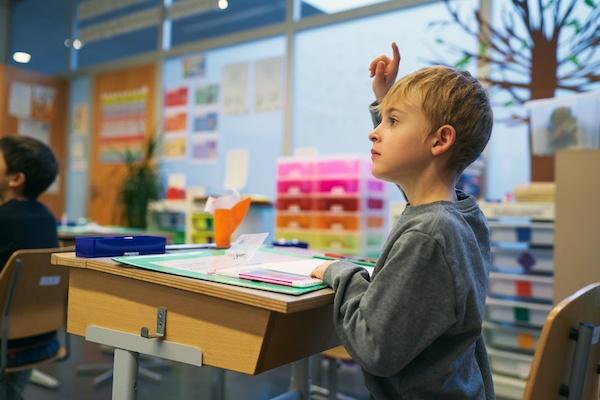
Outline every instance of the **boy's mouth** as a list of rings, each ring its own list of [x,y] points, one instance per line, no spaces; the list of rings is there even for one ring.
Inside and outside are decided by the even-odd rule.
[[[381,154],[373,149],[371,151],[371,155],[374,156],[380,156]]]

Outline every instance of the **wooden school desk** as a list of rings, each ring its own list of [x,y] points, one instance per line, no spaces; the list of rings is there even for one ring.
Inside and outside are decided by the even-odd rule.
[[[70,267],[67,329],[69,333],[84,336],[86,340],[115,347],[113,391],[112,399],[136,399],[137,359],[139,353],[199,366],[206,365],[253,375],[294,361],[290,390],[287,395],[279,398],[308,398],[308,363],[306,357],[339,345],[332,321],[333,290],[325,289],[299,296],[286,295],[216,283],[123,266],[107,258],[79,258],[73,253],[57,253],[52,256],[52,264]],[[160,329],[162,312],[158,309],[166,310],[164,338],[151,337]],[[142,327],[148,328],[150,338],[141,337]]]

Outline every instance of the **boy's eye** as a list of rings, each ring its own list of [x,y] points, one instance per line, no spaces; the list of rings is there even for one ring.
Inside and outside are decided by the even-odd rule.
[[[393,126],[399,121],[394,117],[389,117],[388,119],[391,126]]]

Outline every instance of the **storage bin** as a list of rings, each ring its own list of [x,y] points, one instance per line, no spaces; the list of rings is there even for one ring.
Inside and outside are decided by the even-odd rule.
[[[374,197],[363,198],[352,195],[337,195],[329,196],[320,194],[313,198],[312,207],[315,211],[349,212],[364,211],[379,211],[384,209],[385,203],[383,198],[372,198]]]
[[[519,274],[508,274],[497,272],[491,272],[489,276],[489,294],[493,297],[511,297],[529,300],[538,300],[551,303],[553,298],[553,277]]]
[[[277,228],[302,229],[311,229],[311,217],[305,213],[277,213],[276,220]]]
[[[315,164],[314,160],[308,159],[301,159],[299,158],[295,159],[289,158],[291,159],[280,159],[277,163],[277,180],[298,179],[308,179],[313,176],[315,168]]]
[[[502,322],[520,324],[525,324],[540,328],[544,325],[546,318],[552,307],[551,305],[541,304],[510,300],[504,300],[489,298],[486,301],[486,318],[491,321],[498,322]]]
[[[533,356],[525,354],[516,353],[503,351],[488,347],[487,351],[491,366],[493,372],[499,374],[527,380],[529,373],[533,359]]]
[[[495,348],[526,353],[533,354],[537,345],[541,333],[541,329],[530,328],[493,323],[485,321],[484,324],[484,334],[487,345]]]
[[[518,273],[522,272],[527,273],[552,273],[553,269],[553,249],[522,248],[508,247],[504,248],[498,247],[492,247],[492,260],[494,268],[505,271],[510,271]]]
[[[309,244],[309,248],[315,247],[315,236],[309,231],[296,230],[286,229],[277,229],[275,236],[275,240],[295,241],[294,240],[305,242]]]
[[[276,200],[276,209],[280,211],[296,212],[307,211],[311,210],[312,206],[312,202],[310,198],[306,197],[280,197]]]
[[[366,227],[369,228],[383,228],[384,226],[384,217],[375,215],[371,215],[366,217]]]
[[[192,221],[192,229],[196,231],[213,231],[213,215],[209,213],[198,212],[194,212],[191,217]]]
[[[365,227],[361,225],[361,218],[358,213],[341,213],[321,214],[317,213],[312,215],[312,227],[316,229],[340,231],[349,230],[355,231]]]
[[[360,248],[360,236],[357,234],[335,234],[319,232],[315,234],[315,246],[321,250],[327,250],[350,254],[356,254]]]
[[[528,243],[532,245],[547,246],[552,246],[554,241],[554,230],[553,223],[522,223],[514,224],[503,222],[489,222],[490,234],[490,240],[495,243],[510,242]]]
[[[498,399],[523,400],[526,385],[526,381],[516,378],[493,374],[493,378],[494,386],[495,393]]]
[[[196,232],[191,235],[191,237],[192,243],[196,244],[213,243],[214,241],[214,233],[212,232]]]
[[[329,157],[321,159],[316,162],[316,174],[320,176],[325,175],[334,175],[367,176],[371,176],[371,161],[366,158],[338,157]]]
[[[320,177],[315,182],[315,192],[320,193],[343,194],[355,194],[359,195],[364,193],[375,192],[383,192],[384,188],[383,182],[374,180],[367,180],[356,178],[341,178],[329,179]]]
[[[283,194],[297,195],[300,194],[308,194],[312,192],[313,186],[313,182],[306,180],[290,180],[286,181],[277,181],[277,187],[278,193]]]

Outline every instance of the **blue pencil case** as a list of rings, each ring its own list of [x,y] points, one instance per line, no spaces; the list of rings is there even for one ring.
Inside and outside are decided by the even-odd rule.
[[[79,257],[108,257],[134,255],[161,254],[165,253],[166,241],[166,237],[154,236],[121,236],[117,237],[76,237],[75,244],[76,255]]]

